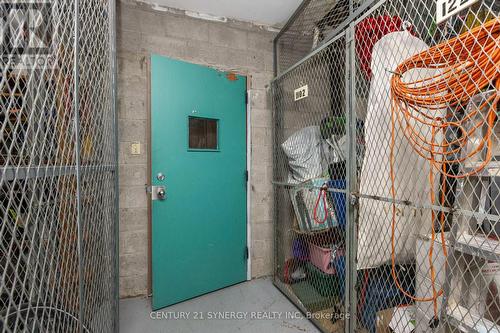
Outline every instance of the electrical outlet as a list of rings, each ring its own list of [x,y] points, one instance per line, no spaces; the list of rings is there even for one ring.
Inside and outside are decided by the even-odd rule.
[[[141,153],[141,143],[139,142],[133,142],[130,147],[130,151],[132,155],[140,155]]]

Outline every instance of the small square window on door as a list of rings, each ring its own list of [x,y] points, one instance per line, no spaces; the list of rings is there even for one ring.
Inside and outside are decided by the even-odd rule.
[[[195,117],[189,117],[189,149],[196,150],[218,150],[218,120],[214,119]]]

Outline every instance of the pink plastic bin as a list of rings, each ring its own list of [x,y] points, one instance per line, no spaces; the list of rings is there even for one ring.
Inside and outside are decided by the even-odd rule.
[[[326,248],[316,245],[309,241],[309,258],[312,264],[322,271],[327,274],[336,274],[335,267],[331,264],[332,254],[332,248]],[[340,249],[337,249],[335,256],[338,257],[341,255]]]

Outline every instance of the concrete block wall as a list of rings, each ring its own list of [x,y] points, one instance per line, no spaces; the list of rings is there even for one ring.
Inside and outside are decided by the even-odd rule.
[[[251,146],[251,221],[253,249],[251,256],[253,278],[268,275],[272,273],[272,195],[271,180],[272,176],[271,161],[271,115],[269,93],[269,83],[272,78],[272,43],[275,33],[266,28],[249,23],[233,21],[217,22],[189,17],[182,11],[157,7],[153,9],[144,3],[122,0],[117,5],[118,98],[120,147],[120,296],[125,297],[146,295],[148,286],[148,227],[147,196],[145,190],[148,174],[148,156],[149,152],[147,128],[149,91],[148,86],[148,57],[153,53],[194,63],[246,74],[251,82],[251,127],[252,131]],[[141,155],[132,155],[130,147],[133,142],[141,142]]]

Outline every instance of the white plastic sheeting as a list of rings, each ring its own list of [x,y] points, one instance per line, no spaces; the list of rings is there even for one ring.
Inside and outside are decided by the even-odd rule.
[[[406,31],[389,33],[379,40],[373,47],[371,68],[373,73],[370,89],[365,127],[365,153],[360,180],[360,194],[391,198],[390,156],[391,124],[390,78],[398,65],[408,58],[429,48],[424,42]],[[358,269],[375,267],[391,261],[391,240],[392,204],[388,202],[360,198],[359,214]],[[394,155],[396,200],[408,200],[417,204],[430,203],[429,192],[438,188],[431,189],[428,178],[430,170],[430,163],[418,155],[404,136],[398,124],[396,124]],[[403,262],[415,257],[416,236],[430,233],[432,223],[430,210],[410,208],[402,205],[396,205],[397,211],[396,215],[395,250],[396,262]],[[435,74],[435,70],[417,69],[406,72],[403,81],[413,81]],[[431,128],[419,128],[421,135],[431,141]],[[435,139],[437,143],[441,140],[441,134],[436,134]],[[435,174],[436,185],[440,177]]]

